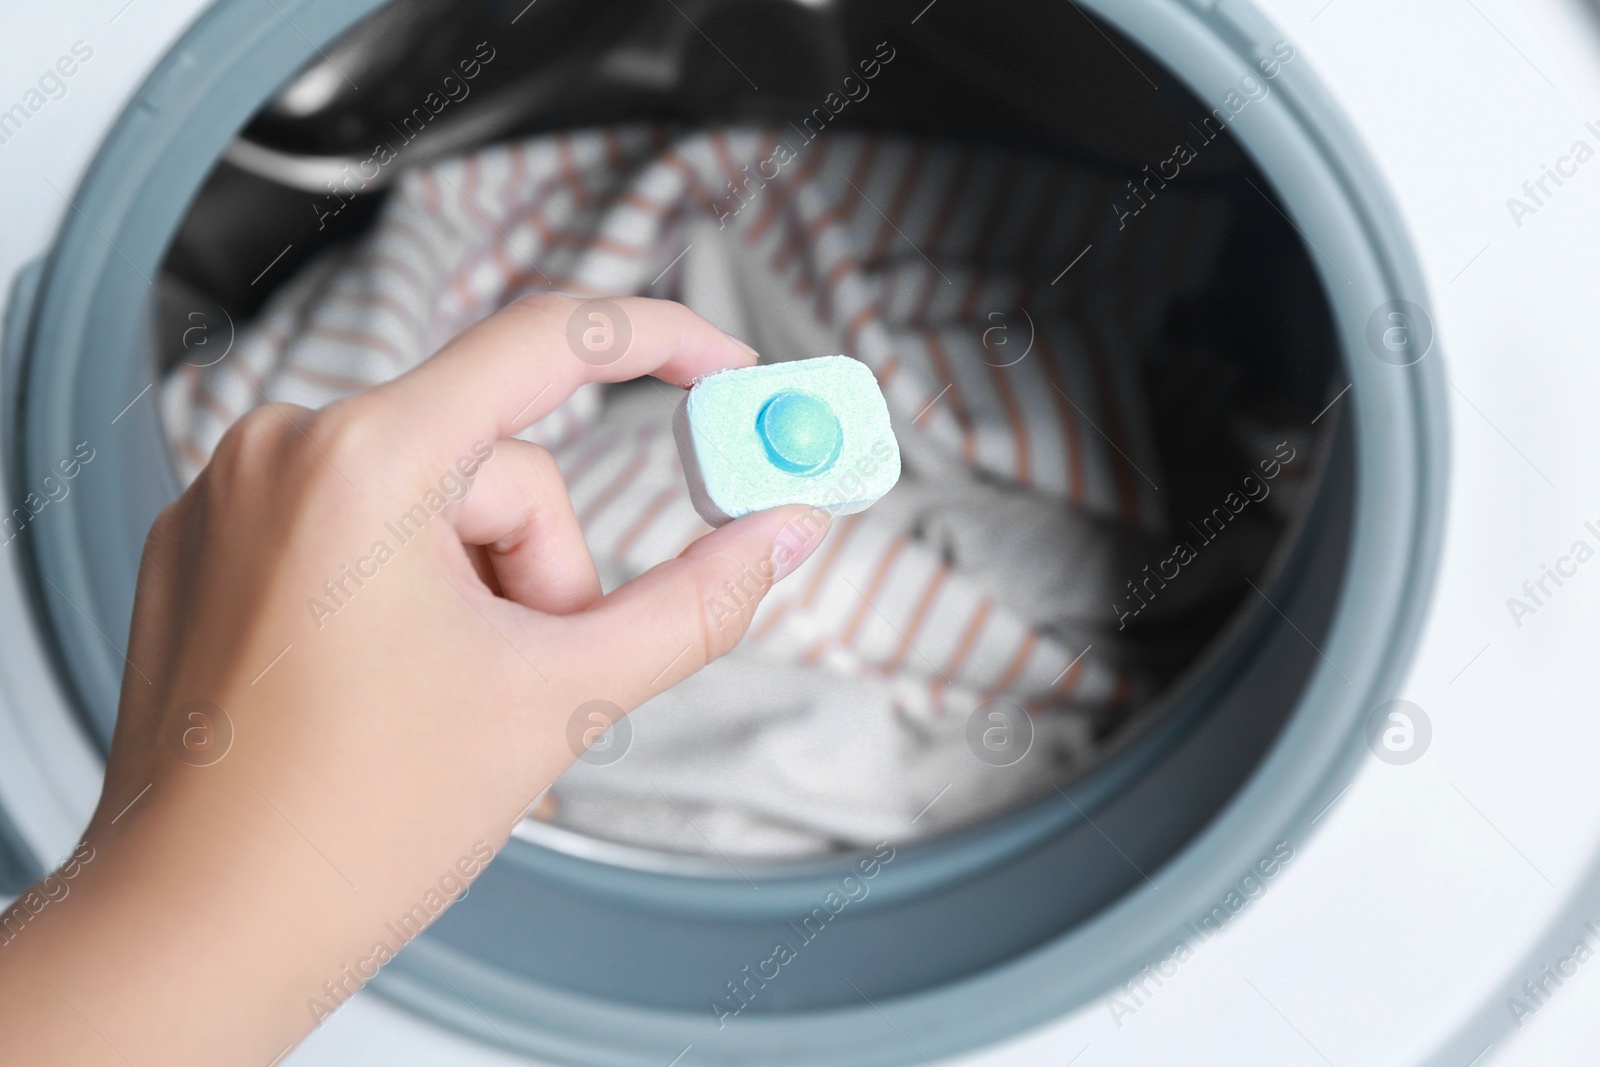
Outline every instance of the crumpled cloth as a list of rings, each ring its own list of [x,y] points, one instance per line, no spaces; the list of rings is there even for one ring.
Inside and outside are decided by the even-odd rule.
[[[324,254],[282,287],[215,367],[178,366],[162,387],[164,421],[180,473],[192,479],[233,420],[268,399],[317,407],[413,368],[458,331],[522,295],[550,289],[586,296],[641,294],[679,299],[775,361],[843,353],[867,363],[884,389],[904,458],[902,483],[869,511],[839,520],[819,551],[765,600],[744,643],[728,657],[633,712],[631,748],[615,763],[579,763],[555,784],[555,825],[610,840],[677,851],[777,857],[914,839],[965,825],[1043,793],[1093,760],[1100,741],[1157,683],[1120,649],[1112,606],[1142,560],[1126,546],[1156,542],[1163,530],[1159,466],[1140,385],[1140,360],[1171,304],[1205,285],[1226,229],[1226,202],[1207,193],[1166,190],[1124,231],[1110,209],[1123,180],[1083,166],[976,144],[836,131],[809,140],[789,126],[683,131],[644,125],[561,133],[493,147],[403,176],[364,238]],[[670,429],[679,390],[651,381],[583,389],[524,436],[554,452],[607,590],[675,554],[707,530],[692,509]],[[973,714],[998,702],[1027,711],[1023,728]]]

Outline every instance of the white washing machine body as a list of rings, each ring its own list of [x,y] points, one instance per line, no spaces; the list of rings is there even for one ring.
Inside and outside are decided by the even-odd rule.
[[[1600,636],[1600,451],[1593,411],[1600,366],[1590,355],[1600,327],[1600,42],[1594,9],[1569,0],[1379,3],[1374,0],[1198,0],[1175,11],[1246,41],[1292,40],[1301,66],[1357,140],[1416,258],[1431,314],[1430,366],[1442,377],[1450,477],[1441,504],[1431,594],[1394,695],[1419,708],[1408,754],[1349,759],[1277,839],[1238,859],[1236,880],[1148,954],[1148,966],[1055,1018],[961,1054],[962,1064],[1261,1063],[1385,1064],[1587,1063],[1600,1041],[1600,719],[1596,707]],[[0,197],[9,210],[0,273],[12,310],[26,304],[27,267],[48,255],[100,146],[129,106],[161,106],[145,80],[207,5],[197,0],[109,0],[82,8],[11,4],[0,50]],[[69,853],[96,800],[101,756],[71,715],[46,642],[26,624],[27,559],[13,549],[0,563],[6,638],[0,645],[0,799],[17,835],[46,860]],[[532,1063],[525,1055],[457,1034],[369,992],[355,998],[285,1062],[295,1065]],[[1209,830],[1112,909],[1136,915],[1143,899],[1183,884],[1238,819],[1276,798],[1265,774],[1247,784]],[[1279,188],[1329,290],[1337,293],[1347,243],[1307,191]],[[1153,4],[1086,4],[1158,56],[1172,35]],[[1259,154],[1274,128],[1267,107],[1237,124],[1246,148]],[[1317,685],[1338,685],[1338,649],[1327,648]],[[293,20],[309,5],[282,3],[281,17]],[[882,1026],[897,1026],[893,1003],[882,1005]],[[1040,960],[1034,981],[1057,979]],[[7,343],[27,321],[13,313]],[[1360,405],[1360,385],[1337,403]],[[1203,101],[1218,87],[1192,86]]]

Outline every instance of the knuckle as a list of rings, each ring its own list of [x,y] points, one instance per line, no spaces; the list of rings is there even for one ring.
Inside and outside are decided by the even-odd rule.
[[[325,468],[324,459],[339,469],[358,465],[381,449],[385,435],[372,417],[369,407],[358,397],[348,397],[334,403],[316,413],[302,429],[304,436],[301,442],[309,447],[311,453],[305,458]]]
[[[205,492],[229,493],[231,486],[259,483],[263,478],[271,479],[275,493],[293,486],[316,486],[329,478],[344,483],[345,472],[360,469],[366,460],[381,453],[383,428],[375,424],[366,405],[357,403],[360,397],[348,397],[315,412],[295,405],[269,403],[251,410],[234,423],[223,436],[198,483]]]
[[[527,444],[526,453],[526,461],[537,484],[544,488],[563,479],[559,467],[552,453],[545,447],[535,444]]]
[[[694,638],[697,643],[701,665],[708,664],[726,655],[737,641],[737,637],[730,639],[725,632],[729,627],[727,617],[720,612],[714,595],[697,595],[695,609],[692,616],[699,625]]]
[[[528,314],[542,320],[564,319],[582,302],[577,298],[566,294],[554,292],[539,292],[522,296],[506,305],[504,310],[516,314]]]
[[[285,428],[282,414],[267,404],[248,411],[230,426],[219,441],[205,470],[202,481],[209,483],[231,484],[256,466],[264,456],[276,450]]]
[[[214,454],[216,458],[255,453],[276,438],[279,430],[279,416],[268,404],[251,409],[235,421],[224,434],[219,442]]]

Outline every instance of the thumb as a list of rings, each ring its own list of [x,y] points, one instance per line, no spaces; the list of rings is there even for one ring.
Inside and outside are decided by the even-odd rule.
[[[796,505],[758,513],[731,522],[692,543],[679,557],[661,564],[609,594],[579,616],[570,616],[580,652],[573,656],[589,686],[628,711],[684,679],[735,647],[746,631],[757,607],[773,585],[797,569],[820,544],[831,525],[831,515],[822,509]]]

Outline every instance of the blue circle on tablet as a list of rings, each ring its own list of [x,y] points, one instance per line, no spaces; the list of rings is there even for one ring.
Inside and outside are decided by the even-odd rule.
[[[756,420],[757,432],[773,465],[790,474],[806,476],[820,473],[831,467],[840,454],[843,434],[839,418],[825,401],[806,393],[787,391],[774,395],[761,409]]]

